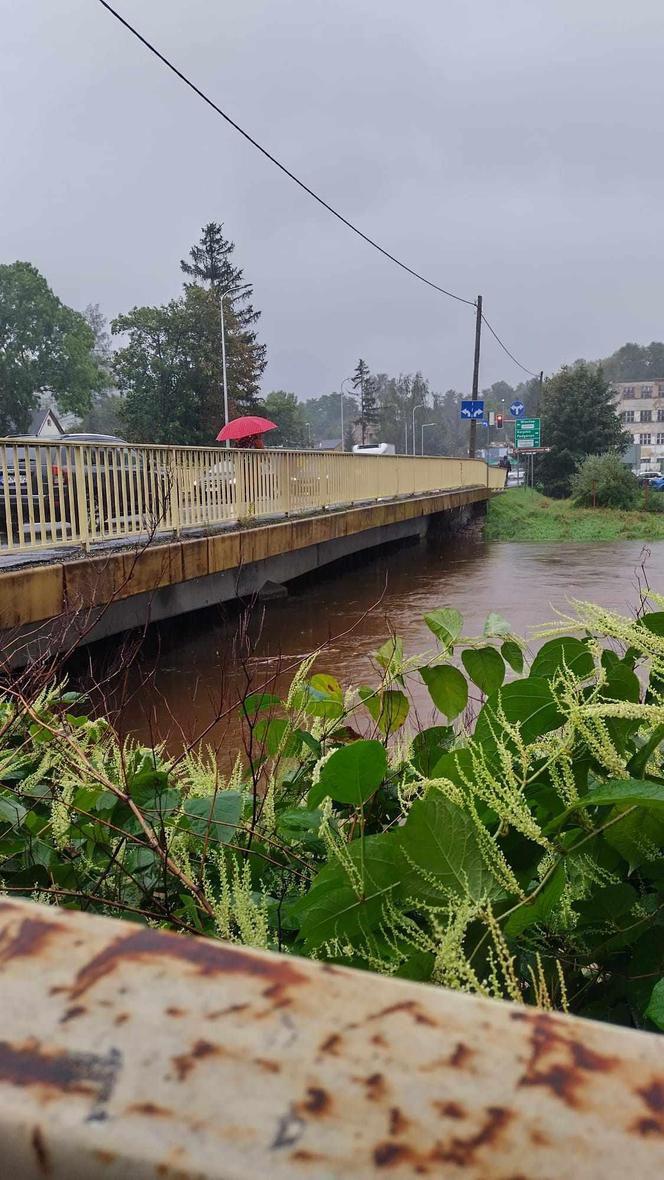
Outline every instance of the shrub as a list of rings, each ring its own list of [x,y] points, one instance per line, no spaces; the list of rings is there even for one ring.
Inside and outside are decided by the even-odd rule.
[[[573,499],[578,506],[589,507],[593,506],[593,484],[595,489],[595,503],[600,507],[619,509],[631,509],[639,506],[640,501],[638,480],[617,454],[589,455],[579,466],[571,481],[571,491]]]
[[[550,631],[532,661],[499,615],[489,615],[481,638],[463,638],[463,617],[448,607],[426,615],[436,650],[409,657],[395,635],[374,654],[376,681],[350,693],[329,673],[311,675],[312,659],[306,661],[283,699],[262,690],[242,703],[252,755],[223,778],[213,756],[202,752],[168,760],[160,751],[123,745],[107,723],[86,718],[81,700],[55,689],[30,702],[8,690],[0,705],[0,873],[4,891],[48,901],[460,989],[653,1029],[664,1027],[664,609],[629,618],[577,603],[577,617]],[[411,678],[422,679],[440,716],[436,724],[409,732]]]

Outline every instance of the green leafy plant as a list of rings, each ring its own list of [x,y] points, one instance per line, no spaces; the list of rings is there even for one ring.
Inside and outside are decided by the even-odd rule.
[[[640,502],[638,481],[630,469],[624,463],[618,454],[608,453],[599,455],[591,455],[584,459],[570,481],[571,493],[576,506],[589,507],[596,505],[600,507],[629,510],[638,507]]]
[[[122,744],[107,722],[89,717],[86,702],[55,687],[31,700],[8,688],[0,703],[0,875],[6,892],[380,972],[651,1029],[664,1028],[664,608],[654,595],[649,610],[629,619],[582,602],[563,624],[546,630],[533,657],[500,616],[490,614],[480,638],[464,637],[462,616],[446,607],[427,616],[434,647],[410,656],[396,635],[374,653],[375,683],[346,691],[332,674],[312,671],[313,657],[300,668],[286,697],[260,691],[241,703],[251,754],[225,776],[205,749],[168,759],[163,751]],[[409,689],[418,680],[426,685],[440,719],[430,727],[413,728]]]

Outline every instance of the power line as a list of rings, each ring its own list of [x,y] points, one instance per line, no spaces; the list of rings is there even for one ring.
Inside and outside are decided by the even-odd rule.
[[[476,301],[467,299],[440,286],[403,262],[366,234],[319,195],[246,131],[115,9],[105,0],[99,0],[100,4],[167,68],[276,167],[339,221],[365,242],[410,275],[441,294],[471,307],[477,307]],[[522,370],[532,376],[538,376],[520,362],[506,346],[483,314],[482,320],[505,353]]]
[[[102,6],[188,87],[273,164],[325,209],[359,237],[387,258],[412,276],[440,293],[466,305],[475,306],[474,301],[462,297],[438,285],[403,262],[362,231],[320,196],[256,140],[236,122],[203,91],[105,0],[99,0]]]
[[[528,374],[533,377],[539,377],[539,374],[532,371],[522,364],[512,353],[506,346],[487,319],[482,313],[482,320],[502,349],[518,367]]]

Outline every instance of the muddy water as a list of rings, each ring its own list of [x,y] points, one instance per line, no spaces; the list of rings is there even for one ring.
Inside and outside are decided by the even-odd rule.
[[[645,547],[641,542],[582,544],[494,543],[473,536],[435,544],[429,542],[367,557],[342,568],[336,567],[293,585],[288,597],[253,609],[247,618],[236,608],[202,612],[153,628],[137,659],[126,663],[122,692],[113,691],[122,729],[150,739],[161,738],[174,750],[204,731],[224,762],[234,754],[242,737],[236,716],[227,716],[212,726],[215,716],[226,711],[247,688],[283,691],[298,660],[324,644],[317,667],[331,672],[345,685],[373,681],[369,653],[393,631],[402,637],[409,655],[431,649],[432,636],[421,618],[425,612],[447,604],[463,612],[466,636],[478,635],[489,610],[502,613],[521,636],[553,618],[555,610],[565,610],[572,598],[586,599],[626,612],[638,602],[638,587],[646,575],[653,589],[664,589],[664,541]],[[420,679],[414,676],[409,687],[420,720],[429,724],[434,712]],[[96,676],[104,674],[96,655]]]

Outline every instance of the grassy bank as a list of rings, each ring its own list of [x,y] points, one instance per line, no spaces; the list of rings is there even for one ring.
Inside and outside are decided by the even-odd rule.
[[[590,541],[623,539],[654,540],[664,539],[664,514],[650,512],[576,508],[570,500],[560,501],[549,499],[534,490],[514,488],[493,499],[489,504],[485,533],[486,539],[507,541]]]

